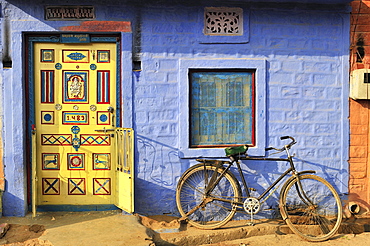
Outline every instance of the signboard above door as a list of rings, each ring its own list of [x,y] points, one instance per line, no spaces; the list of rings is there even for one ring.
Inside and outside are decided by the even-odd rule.
[[[62,34],[60,35],[60,39],[61,43],[90,43],[90,36],[91,35],[87,34],[69,33],[67,34]]]

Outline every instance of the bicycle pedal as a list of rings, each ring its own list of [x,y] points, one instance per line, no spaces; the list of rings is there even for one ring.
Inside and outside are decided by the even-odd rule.
[[[252,222],[249,222],[245,224],[248,226],[252,226],[256,225]]]
[[[250,191],[258,191],[254,188],[249,188]]]

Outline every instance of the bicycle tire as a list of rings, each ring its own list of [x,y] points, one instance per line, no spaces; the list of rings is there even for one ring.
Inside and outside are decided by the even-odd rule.
[[[338,230],[340,226],[342,218],[342,204],[338,194],[332,185],[324,179],[315,175],[300,175],[299,179],[302,185],[302,188],[308,198],[312,201],[313,205],[308,205],[302,200],[297,191],[298,179],[293,177],[287,181],[282,190],[280,198],[280,211],[282,216],[286,223],[293,232],[305,240],[315,242],[324,241],[332,237]]]
[[[195,227],[201,229],[215,229],[221,227],[231,220],[235,213],[237,208],[233,201],[238,201],[241,194],[240,186],[234,175],[231,172],[227,171],[220,181],[209,195],[210,200],[187,217],[188,222]],[[186,171],[179,180],[176,191],[176,203],[181,216],[185,216],[186,213],[201,203],[206,198],[204,193],[205,187],[212,175],[215,171],[216,167],[211,165],[197,164]],[[230,199],[230,202],[216,200],[217,198]],[[219,175],[224,169],[224,168],[218,168]]]

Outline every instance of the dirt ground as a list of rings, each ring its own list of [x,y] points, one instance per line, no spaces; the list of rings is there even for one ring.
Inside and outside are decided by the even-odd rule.
[[[49,242],[44,240],[40,240],[39,237],[43,235],[45,228],[43,225],[28,225],[10,224],[10,228],[2,239],[0,239],[0,243],[1,245],[12,246],[36,246],[40,245],[45,246],[51,246],[53,245]]]
[[[155,215],[157,216],[152,216],[148,217],[144,216],[140,216],[140,221],[144,226],[153,230],[158,230],[170,228],[179,228],[180,226],[180,224],[177,219],[173,217],[160,215]]]
[[[138,222],[138,218],[132,215],[124,215],[118,210],[116,211],[90,212],[80,212],[76,213],[68,212],[40,213],[34,218],[29,214],[25,217],[4,217],[0,218],[0,223],[8,223],[10,226],[4,237],[0,239],[0,245],[13,246],[67,246],[71,245],[75,246],[96,245],[116,245],[129,246],[133,245],[148,246],[152,242],[145,231],[148,229]]]
[[[250,237],[250,238],[231,241],[214,244],[207,244],[207,246],[266,246],[264,245],[273,246],[279,246],[283,245],[296,246],[368,246],[370,241],[370,233],[366,232],[361,234],[354,234],[338,235],[327,241],[321,242],[308,242],[301,239],[297,236],[293,234],[285,235],[269,235]],[[205,244],[200,246],[206,246]]]
[[[142,246],[142,245],[153,246],[157,245],[147,238],[143,238],[142,231],[135,231],[135,223],[126,229],[132,234],[120,240],[115,238],[123,229],[119,228],[105,230],[102,228],[108,228],[114,223],[115,227],[119,227],[122,215],[117,212],[101,212],[99,213],[82,213],[77,216],[71,216],[68,214],[57,214],[53,216],[41,216],[35,219],[14,218],[8,219],[1,218],[1,223],[9,223],[10,227],[4,237],[0,239],[0,245],[11,246],[45,246],[68,245],[113,245]],[[359,246],[365,246],[369,245],[370,239],[370,232],[366,232],[358,234],[344,234],[338,235],[328,241],[317,243],[313,243],[307,242],[293,234],[282,235],[277,233],[260,236],[253,236],[243,239],[235,240],[212,244],[211,240],[206,246],[260,246],[264,245],[275,246],[279,245],[300,246],[312,245],[319,246],[327,246],[331,245],[346,246],[352,245]],[[164,216],[154,216],[146,217],[137,215],[137,220],[151,232],[165,229],[178,228],[181,226],[174,217]],[[52,242],[44,239],[45,234],[54,239],[52,234],[57,233],[68,234],[68,231],[79,231],[87,233],[82,237],[79,237],[81,241],[75,244],[66,243],[61,236]],[[101,235],[95,235],[94,239],[88,233],[92,233],[97,234],[96,231],[88,231],[89,227],[100,226]],[[200,246],[198,244],[188,246]],[[147,237],[151,237],[149,232]],[[191,233],[192,230],[187,230]]]

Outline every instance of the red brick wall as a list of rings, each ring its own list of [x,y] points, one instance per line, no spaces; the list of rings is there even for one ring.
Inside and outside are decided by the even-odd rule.
[[[350,100],[350,124],[351,128],[350,145],[350,161],[349,159],[350,167],[350,178],[349,182],[350,196],[350,200],[362,201],[369,204],[368,189],[368,156],[369,148],[368,144],[369,132],[369,109],[370,103],[367,101],[358,101]]]
[[[370,209],[369,182],[370,171],[369,164],[369,145],[370,101],[366,100],[356,100],[349,99],[350,109],[350,147],[349,162],[350,168],[349,191],[350,193],[349,200],[358,203],[361,207],[360,214],[368,214]],[[362,1],[357,0],[352,2],[351,27],[351,55],[350,59],[351,71],[357,69],[366,68],[370,68],[370,1]],[[357,52],[363,48],[364,54],[359,62],[358,59]]]

